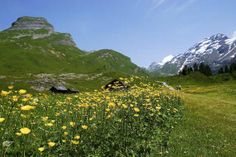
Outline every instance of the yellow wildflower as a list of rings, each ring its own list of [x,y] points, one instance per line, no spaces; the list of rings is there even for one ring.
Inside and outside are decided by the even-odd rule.
[[[48,144],[49,147],[53,147],[57,144],[54,142],[53,142],[49,141]]]
[[[21,128],[20,131],[22,134],[26,134],[25,135],[30,133],[31,131],[29,128],[25,127],[23,128]]]
[[[136,107],[134,109],[135,112],[140,112],[140,109]]]
[[[160,111],[161,107],[159,106],[157,106],[156,109],[158,111]]]
[[[74,127],[75,126],[75,122],[70,122],[70,126]]]
[[[78,136],[77,134],[74,138],[74,139],[79,140],[80,138],[79,134]]]
[[[42,117],[43,122],[44,121],[47,121],[48,119],[47,115],[46,117]]]
[[[77,145],[79,144],[79,141],[73,140],[71,140],[71,143]]]
[[[24,102],[30,101],[29,100],[29,98],[26,98],[26,97],[21,100]]]
[[[8,89],[12,90],[14,87],[15,86],[12,85],[8,86]]]
[[[65,141],[67,140],[62,140],[63,143],[67,142]]]
[[[10,94],[11,93],[3,90],[1,92],[1,96],[6,96]]]
[[[39,146],[38,151],[42,152],[46,149],[44,147],[40,147]]]
[[[35,109],[35,106],[27,105],[24,106],[23,107],[22,105],[21,110],[25,111],[29,111],[30,110]]]
[[[89,127],[86,125],[82,125],[83,130],[84,129],[87,129]]]
[[[53,123],[46,123],[45,126],[51,127],[52,125],[53,127]]]
[[[64,131],[67,127],[68,126],[62,126],[62,128]]]
[[[5,120],[5,118],[0,118],[0,123],[4,122]]]
[[[21,89],[17,92],[20,94],[25,94],[27,91],[23,89]]]
[[[110,102],[109,101],[108,106],[112,108],[113,107],[115,107],[115,103],[114,102]]]
[[[12,96],[12,100],[15,102],[17,102],[19,98],[18,96]]]
[[[122,107],[126,109],[127,108],[129,107],[125,104],[122,104]]]
[[[64,136],[67,136],[68,134],[68,132],[64,132]]]
[[[23,134],[18,132],[16,134],[17,136],[21,136]]]

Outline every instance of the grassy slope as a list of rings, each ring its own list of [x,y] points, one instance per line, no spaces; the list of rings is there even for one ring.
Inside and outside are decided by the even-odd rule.
[[[60,45],[56,43],[67,38],[65,34],[61,33],[57,33],[45,38],[35,39],[34,40],[29,36],[22,37],[19,39],[15,39],[15,37],[23,34],[30,35],[35,34],[39,34],[47,30],[40,30],[34,31],[26,30],[22,31],[17,31],[6,31],[0,32],[0,69],[1,75],[23,75],[26,73],[72,73],[91,73],[108,72],[117,71],[118,73],[133,74],[135,73],[136,69],[140,69],[134,64],[133,64],[129,58],[115,51],[111,50],[102,50],[96,51],[92,53],[86,53],[75,47],[66,45]],[[139,70],[137,73],[141,72]]]
[[[175,130],[172,134],[170,141],[170,145],[169,152],[167,156],[181,156],[179,157],[187,156],[185,157],[194,156],[202,156],[206,157],[211,156],[224,156],[228,157],[235,156],[236,152],[236,107],[236,82],[234,81],[221,82],[220,80],[214,78],[210,79],[204,81],[203,77],[201,81],[194,81],[194,79],[190,79],[190,75],[187,80],[184,78],[172,78],[166,79],[174,85],[181,84],[180,80],[182,80],[183,90],[181,91],[186,108],[183,121],[177,126]]]
[[[41,73],[54,74],[58,75],[64,73],[89,74],[91,77],[102,72],[103,76],[94,80],[82,79],[72,79],[66,80],[67,83],[75,88],[82,90],[92,90],[98,88],[107,83],[107,81],[121,76],[138,75],[145,75],[147,74],[136,65],[131,62],[130,58],[116,51],[104,49],[91,53],[87,53],[73,46],[63,45],[59,45],[57,42],[68,39],[68,35],[61,33],[56,33],[52,34],[48,37],[36,39],[33,40],[31,36],[34,34],[47,34],[47,30],[19,30],[15,31],[6,31],[0,32],[0,76],[8,76],[5,78],[0,78],[0,88],[4,88],[12,82],[18,88],[24,88],[28,89],[31,84],[26,83],[35,79],[31,74],[37,74]],[[16,39],[17,36],[21,36],[19,39]],[[22,34],[28,36],[22,37]]]

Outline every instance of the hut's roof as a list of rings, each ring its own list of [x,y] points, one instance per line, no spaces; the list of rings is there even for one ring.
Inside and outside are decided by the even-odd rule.
[[[54,86],[51,88],[56,88],[54,89],[64,91],[69,90],[67,88],[61,85],[62,86]]]

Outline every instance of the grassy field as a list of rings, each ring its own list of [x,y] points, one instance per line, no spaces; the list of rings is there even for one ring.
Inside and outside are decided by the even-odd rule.
[[[166,148],[170,134],[176,124],[182,116],[182,103],[176,93],[161,93],[158,84],[146,83],[140,79],[138,84],[134,84],[128,90],[112,92],[104,90],[98,90],[71,95],[57,95],[42,93],[33,95],[24,90],[17,90],[12,86],[0,91],[0,141],[1,145],[0,150],[0,156],[91,156],[103,156],[107,157],[112,156],[147,156],[154,150],[162,151],[162,148]],[[125,82],[132,84],[137,77],[128,79],[121,79]]]
[[[232,157],[236,156],[236,81],[228,81],[228,82],[212,84],[207,83],[201,85],[197,84],[187,85],[184,86],[182,92],[182,97],[185,103],[185,112],[183,120],[174,130],[171,136],[169,143],[169,151],[167,156],[171,156],[190,157],[188,156],[197,157],[195,156],[204,157],[214,157],[218,156],[223,157]]]
[[[138,155],[145,156],[152,152],[150,156],[205,157],[234,157],[236,152],[236,80],[223,81],[213,78],[207,78],[197,74],[194,80],[188,77],[165,78],[170,85],[175,86],[181,84],[183,89],[176,94],[180,95],[185,104],[183,114],[182,113],[182,104],[177,97],[171,97],[169,89],[162,91],[159,85],[144,79],[127,80],[132,86],[131,90],[127,93],[121,92],[110,93],[99,90],[91,90],[88,92],[83,92],[78,95],[64,96],[47,94],[39,95],[35,93],[34,96],[26,94],[21,95],[16,90],[5,90],[11,93],[2,93],[0,117],[1,135],[1,144],[6,141],[11,143],[3,143],[7,146],[1,148],[1,154],[10,156],[19,155],[50,156],[50,154],[69,156],[74,153],[83,156],[89,155],[106,156],[117,156],[121,155],[126,156]],[[30,133],[23,135],[20,129],[26,127],[30,129]],[[26,143],[32,143],[24,147],[20,147]],[[82,126],[89,127],[83,130]],[[4,126],[9,126],[6,130]],[[23,109],[26,105],[26,111]],[[177,114],[174,112],[181,111]],[[164,93],[168,90],[168,94]],[[90,141],[97,141],[96,143]]]

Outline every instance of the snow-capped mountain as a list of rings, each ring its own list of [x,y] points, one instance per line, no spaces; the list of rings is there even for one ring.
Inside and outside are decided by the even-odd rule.
[[[154,71],[158,68],[156,67],[161,68],[162,68],[164,64],[172,60],[174,57],[173,55],[169,55],[167,56],[160,62],[154,62],[149,66],[149,70],[152,71]]]
[[[163,65],[157,64],[152,63],[149,68],[150,71],[160,73],[158,74],[166,75],[170,75],[177,74],[186,65],[191,66],[195,63],[199,64],[203,62],[209,65],[211,68],[213,72],[217,72],[219,68],[225,65],[232,63],[233,60],[236,60],[236,37],[230,38],[223,34],[217,34],[207,38],[206,38],[189,49],[184,53],[178,55],[174,57]]]

